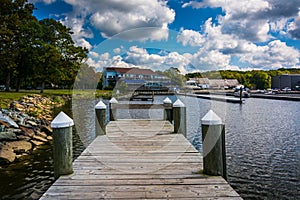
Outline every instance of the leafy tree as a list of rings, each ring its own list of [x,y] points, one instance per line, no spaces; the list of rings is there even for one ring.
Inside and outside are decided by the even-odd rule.
[[[186,79],[184,75],[182,75],[178,69],[179,68],[177,68],[172,67],[167,70],[163,72],[159,72],[159,70],[157,73],[165,76],[171,79],[171,81],[175,83],[179,86],[181,87],[183,86]]]
[[[52,19],[45,19],[38,21],[32,14],[34,9],[34,5],[27,2],[27,0],[0,0],[0,61],[1,76],[5,76],[6,88],[8,91],[12,83],[16,83],[16,89],[18,92],[23,82],[34,82],[42,85],[42,93],[46,82],[56,84],[61,84],[72,85],[76,75],[81,65],[87,57],[87,49],[75,46],[71,36],[71,30],[59,22]]]
[[[268,75],[269,74],[263,71],[252,71],[252,75],[250,79],[250,82],[253,84],[256,89],[266,89],[271,87],[271,77]]]
[[[39,75],[39,80],[42,80],[41,85],[41,93],[43,93],[45,82],[56,84],[64,83],[70,86],[74,81],[81,64],[87,57],[87,49],[80,47],[76,47],[71,37],[71,30],[59,22],[52,19],[45,19],[40,21],[40,24],[42,28],[40,51],[39,60],[39,65],[36,70]]]
[[[27,0],[0,0],[0,51],[0,58],[1,60],[0,69],[6,72],[4,75],[6,76],[6,90],[9,91],[11,79],[12,76],[18,74],[18,63],[23,60],[21,54],[24,47],[22,44],[26,44],[23,38],[27,36],[25,36],[24,31],[27,27],[27,21],[34,18],[32,16],[32,12],[34,7],[33,4],[27,3]],[[21,42],[24,41],[24,43]]]
[[[91,67],[86,64],[83,64],[80,69],[77,75],[76,80],[76,89],[96,89],[98,83],[100,78],[101,78],[102,74],[96,71],[94,67]]]

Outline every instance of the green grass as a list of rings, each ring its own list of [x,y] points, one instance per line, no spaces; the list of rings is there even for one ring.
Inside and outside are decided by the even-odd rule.
[[[74,90],[62,89],[52,90],[46,89],[48,90],[44,90],[43,96],[51,97],[54,98],[58,96],[67,95],[71,96],[74,94],[73,93],[80,98],[88,98],[93,97],[109,99],[112,95],[112,91],[104,90],[80,90],[72,91]],[[22,90],[19,92],[13,92],[15,91],[7,92],[1,91],[0,94],[0,108],[8,108],[10,103],[15,100],[19,100],[21,97],[33,94],[40,94],[40,90]]]

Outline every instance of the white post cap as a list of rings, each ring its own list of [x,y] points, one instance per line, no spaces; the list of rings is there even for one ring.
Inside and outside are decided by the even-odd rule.
[[[177,99],[173,105],[173,107],[185,107],[184,103],[179,99]]]
[[[163,101],[164,104],[171,104],[173,102],[169,99],[171,98],[166,97]]]
[[[220,125],[222,124],[222,120],[221,119],[216,113],[211,110],[209,110],[207,114],[201,119],[201,123],[204,125]]]
[[[65,128],[73,126],[74,124],[73,120],[67,115],[63,112],[61,111],[55,118],[51,123],[51,128]]]
[[[96,104],[95,109],[106,109],[106,106],[101,100]]]
[[[112,104],[117,104],[118,102],[114,97],[108,102]]]

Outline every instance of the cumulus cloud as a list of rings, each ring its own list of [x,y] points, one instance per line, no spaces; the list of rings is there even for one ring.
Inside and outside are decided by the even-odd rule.
[[[110,66],[119,67],[132,67],[132,65],[128,63],[124,62],[122,57],[118,55],[119,56],[115,56],[111,57],[111,56],[108,52],[101,54],[100,54],[96,52],[90,52],[90,56],[87,61],[86,63],[91,66],[95,67],[97,71],[103,71],[101,70],[105,67],[112,67]]]
[[[292,37],[296,39],[300,39],[300,10],[298,14],[298,15],[291,24],[289,24],[288,32]]]
[[[292,47],[287,46],[285,42],[281,42],[280,40],[274,40],[269,43],[265,46],[256,46],[256,48],[254,48],[252,52],[243,55],[245,56],[241,59],[243,59],[248,62],[255,66],[268,69],[273,68],[279,68],[288,66],[291,67],[295,67],[299,62],[300,52],[294,48]]]
[[[85,19],[75,17],[67,16],[65,18],[61,20],[62,24],[63,24],[68,27],[70,27],[72,32],[73,32],[72,37],[75,42],[76,45],[84,47],[86,47],[89,51],[92,47],[92,45],[85,39],[89,38],[93,38],[94,36],[93,32],[88,28],[84,28],[84,24],[86,23]]]
[[[187,30],[181,29],[179,35],[177,37],[177,42],[181,42],[184,46],[190,45],[191,46],[200,46],[205,42],[205,38],[198,32],[191,30]]]
[[[222,8],[224,14],[219,16],[215,25],[210,18],[205,23],[200,34],[204,40],[198,52],[193,55],[191,62],[199,68],[203,69],[208,66],[211,68],[230,68],[234,69],[238,66],[232,66],[231,63],[233,56],[240,59],[240,62],[244,62],[253,68],[264,68],[268,69],[272,68],[291,67],[295,67],[299,66],[299,60],[300,54],[299,50],[289,46],[284,42],[276,40],[274,36],[279,34],[285,37],[289,35],[295,39],[300,39],[300,1],[296,0],[287,1],[277,0],[246,0],[242,1],[238,0],[225,1],[221,0],[204,0],[202,1],[191,1],[182,5],[183,8],[190,7],[196,9],[200,9],[209,7],[214,8]],[[186,40],[184,44],[189,44],[193,41]],[[185,31],[182,29],[181,34]]]
[[[65,0],[65,2],[73,6],[74,11],[73,16],[68,18],[71,20],[79,18],[88,20],[93,27],[99,31],[102,37],[110,37],[124,31],[144,27],[157,27],[160,29],[148,29],[148,32],[136,32],[134,37],[129,37],[129,39],[140,39],[144,40],[146,39],[159,40],[167,38],[167,29],[168,25],[174,21],[175,17],[175,11],[167,7],[167,2],[158,0],[140,0],[130,1],[108,0],[92,0],[88,1],[84,0]]]
[[[121,50],[120,48],[116,48],[112,51],[116,54],[118,54],[122,51]]]
[[[279,40],[272,40],[264,45],[260,45],[241,38],[235,34],[222,33],[222,25],[216,25],[212,23],[212,19],[210,17],[205,23],[203,27],[203,32],[200,36],[204,38],[204,41],[198,52],[189,57],[191,64],[200,70],[234,69],[238,68],[231,62],[233,56],[240,59],[241,62],[246,63],[255,68],[270,68],[295,67],[299,62],[300,52],[296,49],[287,45]]]
[[[292,19],[297,16],[300,6],[300,0],[291,0],[287,1],[277,0],[242,0],[244,1],[236,0],[227,1],[219,0],[205,0],[201,2],[193,1],[183,4],[182,8],[183,7],[188,7],[190,6],[196,9],[206,8],[207,7],[218,8],[222,8],[225,14],[224,16],[219,16],[219,23],[221,24],[223,33],[234,34],[238,36],[239,38],[248,40],[254,42],[263,42],[270,41],[272,38],[271,32],[275,30],[278,33],[282,34],[286,34],[286,27],[288,23],[289,19]],[[290,35],[297,36],[298,29],[294,29],[297,31],[290,31]]]
[[[46,4],[51,4],[57,1],[55,0],[30,0],[27,2],[31,3],[35,3],[42,2]]]
[[[224,69],[229,66],[230,66],[230,55],[226,55],[216,50],[207,51],[206,49],[201,49],[196,53],[194,54],[192,58],[191,62],[195,67],[196,65],[199,70],[213,70]]]
[[[177,52],[170,52],[166,53],[166,51],[163,55],[155,54],[149,54],[147,50],[136,46],[132,46],[126,54],[126,56],[124,60],[128,63],[138,66],[141,66],[146,68],[150,68],[153,70],[158,70],[163,71],[168,69],[171,67],[175,67],[179,69],[182,73],[186,73],[188,71],[188,67],[191,61],[187,57],[191,54],[184,54],[182,55]]]

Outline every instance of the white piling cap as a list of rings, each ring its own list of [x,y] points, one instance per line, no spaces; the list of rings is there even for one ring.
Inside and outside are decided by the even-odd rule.
[[[221,119],[216,113],[211,110],[209,110],[207,114],[201,119],[201,123],[204,125],[218,125],[222,124],[222,120]]]
[[[173,107],[185,107],[184,103],[179,99],[177,99],[173,105]]]
[[[119,102],[113,97],[109,102],[109,103],[116,104]]]
[[[163,101],[164,104],[171,104],[173,102],[169,99],[171,98],[166,97]]]
[[[51,128],[65,128],[73,126],[74,124],[73,120],[67,115],[63,112],[61,111],[55,118],[51,123]]]
[[[95,109],[106,109],[106,106],[101,100],[96,104]]]

